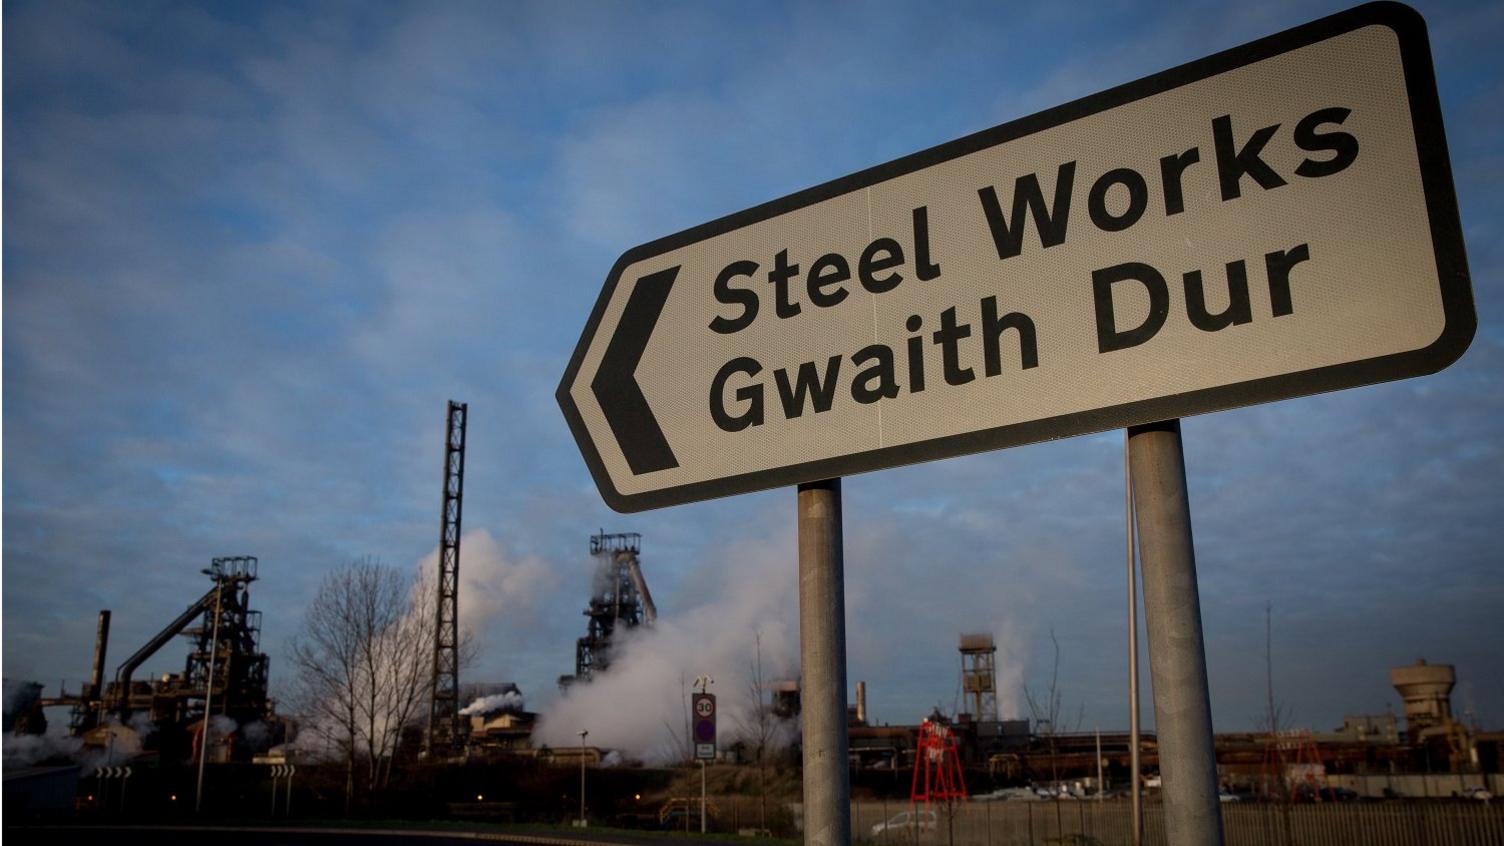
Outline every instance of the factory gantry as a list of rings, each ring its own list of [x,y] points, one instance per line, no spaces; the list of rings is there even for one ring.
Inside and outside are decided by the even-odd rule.
[[[103,745],[114,735],[150,724],[146,746],[157,749],[167,759],[185,759],[200,742],[198,736],[211,697],[213,716],[223,716],[239,727],[267,722],[269,731],[261,735],[262,742],[276,739],[272,704],[268,695],[269,657],[260,650],[261,612],[250,609],[249,584],[257,579],[258,560],[254,556],[217,557],[202,572],[212,580],[210,589],[120,665],[112,682],[104,682],[111,613],[107,609],[100,612],[90,681],[78,693],[38,698],[35,707],[71,706],[70,734]],[[179,634],[191,643],[183,673],[166,674],[150,681],[135,680],[135,672]],[[223,758],[246,757],[252,750],[232,736],[228,747],[215,754]]]
[[[612,663],[614,639],[619,630],[628,630],[641,626],[652,626],[656,620],[656,609],[640,566],[641,535],[637,533],[608,534],[603,531],[591,537],[590,552],[596,563],[591,598],[583,613],[587,618],[587,634],[576,641],[575,674],[561,676],[558,684],[566,692],[572,684],[590,681],[594,674],[607,670]]]

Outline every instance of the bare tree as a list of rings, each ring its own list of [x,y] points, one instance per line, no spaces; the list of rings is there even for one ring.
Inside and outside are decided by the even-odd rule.
[[[381,787],[389,785],[403,731],[423,719],[432,694],[433,647],[436,634],[434,620],[429,611],[435,604],[435,581],[430,578],[418,578],[408,592],[406,611],[393,627],[387,630],[379,651],[381,668],[385,675],[384,728],[376,745],[386,763],[379,779]],[[462,667],[470,663],[474,650],[470,632],[463,631],[460,638],[458,660]]]
[[[763,669],[760,631],[754,631],[755,652],[750,664],[747,694],[749,707],[737,716],[741,736],[750,747],[758,770],[759,802],[759,828],[766,830],[767,786],[767,773],[770,754],[774,752],[780,744],[784,724],[772,711],[768,698],[768,690]]]
[[[683,730],[676,729],[667,717],[663,721],[665,731],[669,738],[671,752],[680,764],[687,766],[693,763],[694,745],[693,746],[687,674],[681,671],[679,679],[681,691],[680,699],[683,709]]]
[[[1058,684],[1058,675],[1060,660],[1060,651],[1057,637],[1051,626],[1050,635],[1053,651],[1052,669],[1049,684],[1042,697],[1026,686],[1024,690],[1027,705],[1037,728],[1043,726],[1051,766],[1052,792],[1056,812],[1057,835],[1063,830],[1062,812],[1059,805],[1059,781],[1057,755],[1057,737],[1061,712],[1062,699]]]
[[[310,730],[322,736],[339,750],[346,763],[346,807],[347,813],[354,786],[354,774],[359,753],[359,722],[357,704],[360,697],[360,653],[357,603],[353,598],[357,590],[355,572],[369,562],[353,562],[326,576],[306,611],[302,628],[289,647],[293,666],[297,668],[295,698]]]
[[[402,730],[417,721],[431,690],[431,660],[434,629],[427,613],[432,584],[368,558],[346,564],[326,576],[309,603],[302,628],[291,644],[291,659],[297,670],[297,696],[313,730],[325,735],[339,747],[347,765],[347,804],[355,789],[357,769],[361,769],[363,787],[371,791],[389,783]]]

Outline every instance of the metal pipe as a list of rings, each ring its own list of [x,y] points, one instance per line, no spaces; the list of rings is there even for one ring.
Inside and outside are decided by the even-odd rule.
[[[106,657],[111,615],[110,610],[101,610],[99,613],[90,688],[85,698],[95,700],[101,699],[103,691]]]
[[[177,618],[125,661],[117,670],[115,685],[117,694],[114,707],[120,714],[122,721],[129,715],[130,685],[133,673],[136,669],[181,632],[209,607],[210,602],[217,603],[220,589],[217,584]]]
[[[813,846],[846,846],[851,843],[850,794],[846,716],[846,662],[841,491],[840,479],[803,483],[798,488],[798,528],[800,636],[801,672],[802,677],[804,842]]]
[[[1141,782],[1142,773],[1140,728],[1141,724],[1138,657],[1139,649],[1139,628],[1137,618],[1138,597],[1136,555],[1137,546],[1134,519],[1132,477],[1129,451],[1130,432],[1124,430],[1125,515],[1127,547],[1129,676],[1130,768],[1130,803],[1131,846],[1143,846],[1143,812]]]
[[[656,607],[642,572],[636,555],[628,555],[628,572],[642,603],[644,618],[643,622],[649,625],[655,624],[656,618]]]
[[[1223,843],[1214,743],[1181,433],[1178,419],[1129,428],[1129,452],[1143,571],[1145,613],[1167,834],[1169,842],[1218,846]]]

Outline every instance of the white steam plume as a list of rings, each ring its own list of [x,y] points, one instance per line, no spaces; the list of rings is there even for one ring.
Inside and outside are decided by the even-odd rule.
[[[512,554],[486,530],[472,530],[464,533],[461,542],[459,622],[462,629],[480,635],[495,620],[500,619],[510,628],[525,630],[534,628],[538,621],[536,600],[554,586],[558,578],[555,569],[536,556]],[[420,578],[431,579],[437,574],[439,552],[437,548],[419,562]]]
[[[524,700],[521,694],[515,691],[507,691],[503,693],[478,698],[462,709],[459,713],[464,716],[488,714],[500,711],[524,711]]]
[[[3,762],[6,769],[30,766],[54,760],[78,761],[82,748],[82,740],[75,737],[51,735],[38,735],[6,732],[3,738]]]
[[[791,531],[738,547],[723,559],[697,569],[704,577],[723,581],[705,604],[687,609],[661,608],[657,624],[617,635],[611,668],[588,684],[578,684],[541,717],[534,741],[552,746],[578,745],[580,730],[589,730],[589,744],[616,749],[650,761],[671,759],[684,741],[688,687],[697,676],[708,675],[716,682],[709,691],[718,695],[718,731],[722,747],[737,733],[738,724],[747,723],[753,705],[749,682],[760,636],[763,683],[797,674],[797,587],[795,545]],[[645,556],[642,569],[650,585],[653,581],[653,561]]]
[[[1018,632],[1018,626],[1009,620],[997,624],[994,629],[994,642],[997,648],[994,679],[1000,719],[1019,719],[1026,715],[1023,699],[1027,664],[1024,639]]]
[[[85,746],[82,738],[64,735],[35,735],[19,733],[5,733],[3,741],[3,759],[5,768],[29,766],[51,762],[72,762],[82,766],[86,775],[96,767],[127,764],[142,752],[142,741],[156,730],[146,714],[134,714],[128,726],[111,716],[101,726],[105,731],[105,741],[99,746]]]

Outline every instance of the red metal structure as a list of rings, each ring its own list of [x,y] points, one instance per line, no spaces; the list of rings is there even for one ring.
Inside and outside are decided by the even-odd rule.
[[[967,793],[960,765],[957,743],[949,727],[934,719],[926,719],[921,724],[916,746],[915,764],[911,792],[911,802],[947,801],[966,798]]]
[[[1308,730],[1283,730],[1271,734],[1266,738],[1263,767],[1263,792],[1266,799],[1282,798],[1290,802],[1335,800],[1335,791],[1325,782],[1326,770],[1317,746]]]

